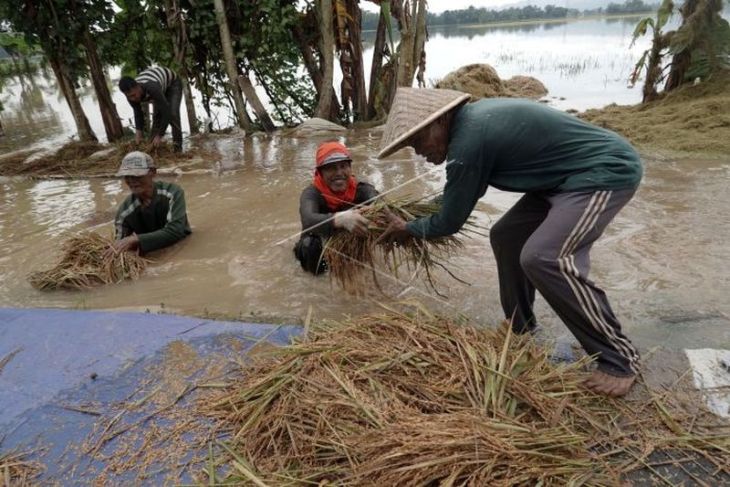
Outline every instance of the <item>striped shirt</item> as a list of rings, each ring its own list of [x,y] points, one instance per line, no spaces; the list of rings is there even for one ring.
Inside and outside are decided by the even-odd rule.
[[[145,85],[151,82],[158,83],[160,90],[164,93],[177,78],[176,74],[173,71],[165,67],[155,66],[146,69],[139,73],[139,75],[134,79],[139,83]]]
[[[152,136],[158,135],[163,136],[172,118],[172,109],[179,110],[179,98],[177,107],[172,107],[170,103],[170,95],[169,90],[174,83],[180,84],[179,78],[173,71],[164,67],[155,66],[143,70],[136,78],[137,83],[143,87],[144,93],[142,102],[147,103],[151,102],[154,107],[154,116],[151,131]],[[130,102],[134,112],[136,130],[144,131],[144,114],[141,107],[141,103]]]

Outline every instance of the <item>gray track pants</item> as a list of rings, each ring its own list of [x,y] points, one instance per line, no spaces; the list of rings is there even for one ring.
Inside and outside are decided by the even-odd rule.
[[[514,332],[522,333],[534,329],[536,323],[533,308],[536,288],[546,300],[589,354],[597,355],[598,369],[615,376],[627,376],[638,372],[639,358],[637,351],[621,330],[621,326],[611,308],[604,292],[588,279],[590,264],[589,253],[593,243],[599,238],[608,224],[633,195],[635,189],[614,191],[527,193],[490,230],[490,239],[497,262],[502,306],[507,319],[512,320]]]

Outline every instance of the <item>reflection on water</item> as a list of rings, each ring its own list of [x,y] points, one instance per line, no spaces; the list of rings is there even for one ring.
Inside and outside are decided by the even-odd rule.
[[[71,307],[144,309],[238,317],[277,316],[292,320],[301,319],[311,306],[317,318],[372,312],[379,303],[416,299],[443,313],[461,313],[481,323],[494,323],[501,317],[495,263],[486,237],[468,238],[465,249],[449,260],[450,267],[471,286],[458,283],[439,272],[440,289],[450,297],[447,301],[427,296],[424,286],[391,282],[385,285],[392,299],[375,294],[357,298],[345,295],[325,277],[316,278],[303,272],[291,253],[294,241],[275,244],[299,231],[298,196],[311,177],[313,152],[320,139],[261,137],[229,140],[225,166],[237,168],[212,175],[187,174],[176,179],[185,189],[193,236],[155,257],[155,263],[141,280],[84,292],[41,293],[32,289],[25,279],[28,272],[52,265],[62,242],[69,236],[88,229],[110,233],[112,214],[127,192],[117,180],[56,181],[0,180],[0,243],[4,250],[0,258],[0,306]],[[628,330],[646,344],[657,341],[667,344],[730,347],[730,327],[694,322],[691,335],[676,332],[679,325],[668,318],[701,312],[730,317],[730,276],[726,273],[730,232],[730,198],[725,190],[730,179],[730,164],[726,161],[672,161],[649,159],[646,179],[634,201],[618,216],[594,251],[593,278],[606,288]],[[427,172],[426,176],[405,186],[403,194],[420,195],[435,193],[442,186],[445,173],[404,151],[384,162],[374,158],[380,136],[376,131],[348,132],[345,141],[353,149],[357,175],[386,190]],[[478,222],[488,228],[520,195],[489,190],[474,212]],[[541,299],[537,308],[540,321],[561,334],[566,331]]]

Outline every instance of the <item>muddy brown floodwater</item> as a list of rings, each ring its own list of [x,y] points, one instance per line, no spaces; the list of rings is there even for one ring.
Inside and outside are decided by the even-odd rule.
[[[346,296],[325,277],[313,277],[303,272],[291,253],[295,239],[276,244],[299,231],[298,202],[300,192],[310,181],[315,147],[323,138],[259,137],[216,141],[225,157],[207,173],[184,174],[173,179],[185,189],[193,235],[175,247],[154,257],[155,262],[140,280],[82,292],[43,293],[32,289],[25,278],[29,272],[50,266],[57,257],[61,243],[72,234],[86,230],[111,232],[114,210],[127,193],[119,180],[50,180],[0,179],[0,306],[128,309],[290,322],[301,321],[311,307],[315,318],[334,318],[374,311],[382,304],[415,300],[441,313],[461,313],[480,323],[494,324],[501,319],[495,263],[486,236],[467,239],[465,249],[449,261],[456,273],[472,285],[461,284],[440,273],[442,290],[449,299],[433,298],[418,281],[386,285],[391,299],[375,294],[359,297]],[[628,333],[643,347],[660,346],[730,348],[730,269],[728,265],[730,233],[730,160],[664,159],[645,154],[646,176],[636,197],[617,218],[594,248],[592,277],[605,288]],[[356,175],[382,189],[389,189],[422,175],[398,193],[417,195],[436,193],[443,184],[445,172],[404,151],[383,162],[374,158],[381,134],[373,130],[348,131],[343,140],[353,149]],[[478,204],[475,216],[487,228],[520,196],[490,189]],[[567,333],[541,298],[537,305],[539,319],[556,334]]]

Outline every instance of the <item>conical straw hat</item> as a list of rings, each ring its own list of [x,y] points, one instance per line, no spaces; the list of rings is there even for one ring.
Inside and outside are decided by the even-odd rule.
[[[388,118],[381,142],[381,149],[377,157],[382,159],[403,147],[408,139],[444,114],[466,102],[470,99],[470,95],[458,91],[442,89],[434,89],[398,88]]]

